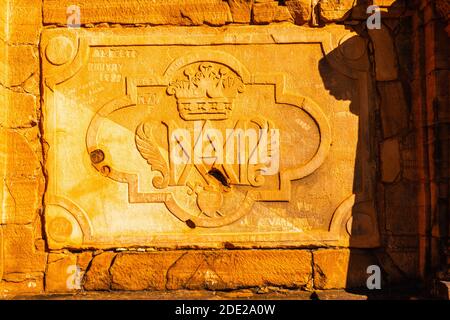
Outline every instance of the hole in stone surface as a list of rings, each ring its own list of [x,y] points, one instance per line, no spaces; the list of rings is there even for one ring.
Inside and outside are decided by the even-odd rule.
[[[317,293],[315,292],[313,292],[310,297],[311,300],[320,300],[320,299]]]
[[[95,164],[97,164],[103,161],[105,157],[104,152],[98,148],[90,153],[90,157],[91,161]]]
[[[210,175],[220,182],[223,185],[227,187],[230,187],[229,179],[219,170],[215,168],[213,168],[207,173]]]
[[[104,176],[108,176],[110,174],[111,170],[112,169],[108,166],[104,166],[101,168],[101,172]]]
[[[236,248],[235,245],[230,242],[224,242],[224,244],[223,244],[225,249],[234,249]]]
[[[189,228],[190,228],[194,229],[196,226],[194,222],[191,220],[189,219],[185,221],[185,222]]]

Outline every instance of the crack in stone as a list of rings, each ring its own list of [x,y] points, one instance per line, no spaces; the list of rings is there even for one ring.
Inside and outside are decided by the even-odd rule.
[[[173,269],[178,262],[179,261],[190,252],[185,251],[187,252],[182,253],[168,268],[166,272],[165,278],[166,278],[165,286],[166,290],[171,290],[169,289],[168,288],[169,280],[171,269]]]

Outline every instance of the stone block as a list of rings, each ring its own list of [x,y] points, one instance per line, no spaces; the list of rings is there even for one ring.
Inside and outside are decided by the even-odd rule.
[[[190,252],[180,258],[167,273],[167,287],[171,289],[195,289],[226,290],[250,287],[264,287],[271,286],[287,288],[310,288],[312,276],[311,259],[311,253],[306,250],[267,250],[261,251],[253,250],[243,251],[207,252]]]
[[[116,290],[164,290],[166,282],[166,274],[168,270],[183,254],[183,252],[160,252],[156,253],[122,253],[117,256],[111,269],[112,288]]]
[[[42,205],[43,182],[36,179],[11,179],[5,178],[2,186],[3,194],[3,208],[4,212],[1,219],[3,223],[22,224],[26,224],[31,223],[35,220]]]
[[[166,252],[142,253],[122,253],[117,256],[111,268],[112,288],[119,290],[162,290],[166,289],[175,290],[187,289],[194,290],[227,290],[251,287],[261,287],[274,286],[294,288],[306,288],[310,286],[312,277],[311,254],[308,250],[266,250],[262,251],[252,250],[232,251],[200,251],[178,252],[174,251]]]
[[[89,24],[107,23],[134,24],[167,25],[200,25],[204,24],[217,26],[232,22],[232,15],[226,1],[218,0],[174,0],[169,2],[165,0],[117,0],[105,2],[99,1],[82,0],[75,3],[80,9],[80,21],[82,25]],[[74,4],[72,0],[48,0],[44,2],[43,15],[43,20],[44,24],[54,24],[67,25],[68,15],[66,14],[68,7]]]
[[[86,252],[79,253],[77,256],[77,266],[79,266],[82,271],[86,271],[89,266],[89,265],[91,262],[93,257],[93,253],[90,251],[84,251]]]
[[[46,291],[53,293],[59,292],[69,292],[81,289],[81,283],[82,275],[81,270],[77,268],[77,256],[74,254],[66,254],[50,253],[48,257],[48,263],[47,265],[45,282],[46,286]]]
[[[356,1],[352,0],[321,0],[320,3],[320,16],[321,20],[327,23],[333,22],[342,21],[349,16],[354,5]]]
[[[413,183],[401,182],[390,185],[386,185],[385,194],[386,218],[386,229],[393,234],[398,235],[412,235],[417,233],[418,227],[418,214],[421,208],[424,204],[418,201],[422,196],[420,185]]]
[[[238,23],[247,24],[251,22],[251,16],[253,1],[255,0],[228,0],[228,4],[230,8],[231,16],[232,14],[233,23]]]
[[[268,24],[274,22],[278,22],[291,21],[293,20],[291,16],[287,7],[285,6],[280,6],[277,1],[269,1],[271,2],[257,3],[253,4],[252,19],[253,24]]]
[[[290,13],[294,20],[294,23],[298,25],[302,25],[308,23],[311,19],[311,0],[286,0],[285,3]]]
[[[28,224],[34,221],[42,204],[42,196],[45,186],[40,163],[36,154],[32,149],[34,143],[30,142],[25,136],[15,131],[0,129],[0,141],[2,141],[0,148],[0,153],[5,171],[2,174],[4,178],[0,188],[3,190],[1,198],[4,208],[0,221],[5,224],[11,223],[18,224]]]
[[[371,253],[358,250],[342,249],[321,249],[313,251],[314,271],[314,287],[320,290],[350,288],[359,288],[366,287],[367,278],[370,276],[367,272],[367,268],[372,265],[377,265],[377,260]]]
[[[408,127],[409,114],[409,110],[404,93],[402,83],[398,81],[394,81],[390,82],[378,82],[377,86],[380,97],[381,122],[384,138],[388,138],[401,133]]]
[[[14,44],[30,44],[37,45],[39,41],[39,37],[42,24],[42,5],[43,1],[39,0],[10,0],[9,29],[8,42]]]
[[[382,181],[389,183],[394,182],[400,174],[400,157],[399,144],[398,139],[390,139],[384,141],[381,145],[381,153],[382,175]]]
[[[31,273],[13,273],[5,275],[0,282],[0,299],[10,299],[10,298],[21,294],[25,295],[29,295],[40,294],[44,293],[44,272],[33,272]]]
[[[36,125],[38,121],[37,119],[38,115],[37,106],[37,99],[35,95],[24,93],[18,93],[7,89],[5,93],[7,102],[5,106],[7,115],[6,114],[6,119],[2,119],[0,124],[4,127],[13,128],[19,128],[30,127]]]
[[[112,262],[116,255],[116,253],[107,251],[99,254],[94,257],[89,268],[86,272],[83,279],[83,288],[86,290],[111,290],[111,282],[110,269]]]
[[[7,81],[5,85],[10,87],[13,86],[20,86],[29,78],[35,73],[39,71],[39,62],[38,55],[36,51],[37,49],[31,45],[19,45],[15,46],[8,46],[8,77]]]
[[[372,42],[374,48],[376,80],[379,81],[392,81],[398,79],[398,61],[395,48],[393,39],[388,28],[383,25],[381,29],[369,29],[368,32]]]
[[[3,228],[4,271],[4,276],[10,273],[21,273],[44,272],[46,265],[47,254],[41,251],[37,251],[35,247],[35,236],[33,228],[31,225],[5,225]]]

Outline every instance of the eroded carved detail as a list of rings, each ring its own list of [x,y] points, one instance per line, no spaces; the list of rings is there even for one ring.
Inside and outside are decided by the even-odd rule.
[[[150,86],[163,88],[167,86],[167,95],[176,97],[178,115],[183,121],[175,121],[174,117],[152,116],[137,126],[135,140],[137,149],[157,175],[153,177],[153,187],[165,192],[144,193],[138,192],[139,176],[119,171],[103,163],[92,163],[103,175],[104,167],[108,168],[107,176],[116,181],[129,183],[129,203],[143,203],[164,202],[170,211],[178,218],[192,227],[219,227],[235,222],[250,211],[255,201],[289,201],[291,197],[290,181],[300,179],[310,174],[322,164],[330,146],[330,127],[326,118],[314,104],[304,97],[289,95],[284,92],[284,79],[282,75],[255,75],[252,82],[245,83],[240,75],[222,62],[200,60],[190,62],[175,72],[175,80],[168,78],[168,84],[155,83]],[[262,173],[266,163],[251,162],[253,154],[262,143],[262,136],[257,136],[255,149],[246,146],[240,163],[224,163],[223,155],[227,155],[227,144],[234,144],[235,134],[254,127],[258,133],[267,133],[277,128],[273,122],[261,115],[255,115],[249,119],[232,117],[233,100],[247,86],[256,84],[275,85],[274,101],[288,104],[307,113],[318,124],[321,136],[317,152],[307,163],[299,163],[295,166],[283,167],[273,175],[271,184],[265,185],[266,178]],[[122,98],[122,105],[118,100],[107,105],[97,113],[107,118],[116,111],[136,106],[130,103],[131,98]],[[96,129],[101,118],[95,116],[88,131],[88,153],[97,150]],[[214,150],[214,154],[198,162],[192,158],[198,145]],[[189,150],[183,149],[187,146],[178,141],[176,132],[179,128],[185,130],[193,136],[192,144],[188,144]],[[189,163],[177,164],[169,155],[175,149],[187,152]],[[163,131],[157,129],[166,128],[166,150],[155,141],[155,131],[160,137]],[[213,130],[225,139],[213,142],[209,136],[209,142],[198,138],[208,136],[208,130]],[[194,196],[196,207],[181,205],[185,197]],[[276,147],[271,141],[267,146],[269,159]],[[183,192],[170,190],[167,187],[182,188]],[[222,154],[222,161],[217,158],[218,153]],[[231,134],[225,129],[232,129]]]
[[[168,165],[166,161],[163,157],[159,148],[154,139],[152,131],[153,130],[150,122],[144,122],[138,126],[136,133],[136,145],[138,149],[142,156],[152,168],[152,170],[157,171],[162,175],[153,178],[153,186],[159,189],[163,189],[167,187],[169,182],[169,170]]]
[[[349,238],[348,233],[373,233],[367,227],[374,215],[361,209],[361,220],[352,208],[365,198],[352,203],[347,211],[338,209],[332,219],[332,213],[343,197],[352,192],[348,185],[352,175],[338,172],[341,159],[352,163],[353,145],[346,146],[339,142],[332,149],[332,129],[339,133],[348,125],[352,131],[338,136],[357,139],[353,118],[347,113],[337,124],[332,106],[334,102],[319,85],[310,91],[312,82],[319,80],[317,70],[303,72],[298,68],[324,52],[328,61],[343,66],[343,73],[359,82],[357,90],[364,91],[367,74],[366,42],[356,39],[347,47],[341,46],[352,37],[346,30],[292,31],[274,28],[269,32],[250,29],[225,35],[212,33],[204,37],[178,35],[168,41],[167,34],[156,31],[154,38],[140,33],[131,38],[91,32],[81,33],[52,30],[43,36],[44,72],[46,86],[46,138],[51,146],[51,179],[48,190],[52,195],[72,201],[73,206],[55,204],[71,214],[47,212],[47,232],[55,234],[51,247],[110,247],[134,245],[177,246],[181,243],[210,247],[219,246],[227,241],[245,246],[276,246],[280,244],[321,244],[348,245],[342,239]],[[193,151],[198,146],[224,152],[228,143],[227,128],[237,130],[255,129],[259,132],[281,129],[281,161],[278,173],[264,176],[261,170],[267,163],[250,163],[251,150],[246,149],[241,163],[230,164],[214,161],[214,155],[194,163],[174,163],[171,150],[181,145],[174,134],[179,130],[187,131],[192,139],[189,148]],[[53,36],[70,38],[76,55],[68,60],[46,51],[46,45]],[[294,51],[300,54],[290,61],[295,69],[285,70],[260,65],[277,50],[288,60]],[[310,186],[317,192],[319,184],[325,190],[315,199],[308,200],[308,207],[301,205],[307,198],[301,197]],[[198,137],[211,131],[221,132],[226,139],[214,142],[209,138],[199,142]],[[66,217],[73,228],[55,228],[51,224],[51,218]],[[255,44],[265,53],[256,59],[249,57],[244,48]],[[328,178],[331,184],[345,182],[345,192],[326,192]],[[79,94],[74,83],[86,77],[90,78]],[[69,156],[76,162],[73,169],[60,167]],[[344,64],[333,58],[332,50],[349,60]],[[76,146],[77,150],[57,150],[63,144]],[[67,126],[75,116],[80,125]],[[212,41],[225,46],[204,47]],[[61,95],[70,96],[60,105],[58,100]],[[54,207],[55,199],[48,197],[47,205]],[[85,140],[77,135],[86,130]],[[363,94],[357,104],[369,98]],[[328,228],[330,221],[336,219],[332,224],[339,227]],[[345,110],[344,103],[338,102],[340,110]],[[88,150],[80,155],[80,146]],[[325,160],[333,152],[330,162]]]
[[[183,71],[184,77],[170,82],[166,92],[170,95],[175,95],[177,99],[178,109],[181,117],[185,120],[220,120],[227,119],[231,114],[233,107],[233,101],[237,94],[243,92],[245,87],[240,77],[231,70],[225,66],[211,63],[200,63],[195,65],[189,66]]]

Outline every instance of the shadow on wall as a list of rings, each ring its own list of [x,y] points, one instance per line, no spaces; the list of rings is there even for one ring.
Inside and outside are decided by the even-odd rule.
[[[411,76],[411,27],[410,18],[406,16],[390,20],[388,15],[394,11],[401,13],[404,8],[405,1],[396,1],[388,8],[383,8],[382,23],[381,29],[369,31],[363,18],[367,8],[373,1],[358,0],[350,18],[360,20],[359,24],[347,27],[358,34],[343,42],[319,62],[319,70],[325,87],[336,100],[350,101],[348,113],[358,116],[359,121],[357,149],[355,157],[354,180],[353,184],[354,202],[350,218],[344,227],[350,235],[350,251],[336,250],[334,265],[348,265],[345,286],[349,292],[368,294],[369,299],[392,293],[395,287],[419,287],[418,212],[418,200],[419,194],[413,183],[408,182],[401,164],[401,152],[408,148],[410,133],[408,129],[409,104],[405,98]],[[333,271],[337,280],[340,270],[331,270],[328,275],[316,265],[316,274],[320,280],[315,283],[319,289],[332,289],[339,285],[334,283]],[[380,270],[379,286],[381,290],[368,290],[368,283],[378,287],[377,270]]]

